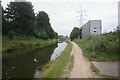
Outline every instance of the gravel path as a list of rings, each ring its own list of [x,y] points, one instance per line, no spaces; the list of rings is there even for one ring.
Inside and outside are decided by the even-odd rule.
[[[77,44],[73,42],[72,43],[73,45],[72,54],[74,57],[74,61],[73,68],[71,72],[70,78],[95,78],[94,74],[93,73],[90,68],[91,66],[90,60],[89,62],[83,55],[81,50]]]

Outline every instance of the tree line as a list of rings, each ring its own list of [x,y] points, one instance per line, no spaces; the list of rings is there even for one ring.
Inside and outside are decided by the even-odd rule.
[[[40,39],[50,39],[57,38],[58,36],[58,34],[53,30],[49,21],[50,21],[50,19],[47,13],[43,11],[39,11],[35,16],[35,14],[32,3],[30,2],[10,2],[4,10],[2,6],[2,32],[3,36],[21,36],[19,35],[28,36],[33,36]]]
[[[72,40],[76,38],[82,38],[82,29],[77,28],[79,27],[74,27],[72,31],[71,30],[70,39]]]

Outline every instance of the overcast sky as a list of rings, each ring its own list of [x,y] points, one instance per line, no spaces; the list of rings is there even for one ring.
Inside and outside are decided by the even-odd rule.
[[[85,18],[84,23],[85,23],[90,20],[102,20],[102,32],[106,32],[113,31],[118,25],[118,1],[120,1],[120,0],[26,0],[32,2],[33,6],[34,4],[35,13],[37,13],[39,11],[45,11],[49,16],[51,25],[54,30],[60,35],[68,35],[69,37],[71,30],[75,27],[79,27],[79,15],[81,15],[77,12],[84,9],[83,13],[84,17],[83,15],[84,20]],[[12,0],[3,0],[2,3],[2,4],[5,8],[7,3],[8,4],[10,1],[14,1]]]

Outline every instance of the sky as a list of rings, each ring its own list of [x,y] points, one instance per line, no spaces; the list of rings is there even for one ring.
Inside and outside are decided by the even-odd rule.
[[[31,2],[33,2],[32,3],[34,7],[35,13],[38,13],[38,11],[45,11],[49,16],[51,25],[54,30],[55,31],[60,35],[64,35],[64,36],[68,35],[69,36],[71,32],[74,27],[81,27],[79,26],[80,18],[80,11],[82,10],[83,19],[83,24],[84,24],[90,20],[102,20],[102,33],[111,32],[109,31],[114,31],[118,25],[118,1],[120,1],[120,0],[26,0]],[[2,3],[3,7],[5,8],[8,3],[14,0],[3,0]]]

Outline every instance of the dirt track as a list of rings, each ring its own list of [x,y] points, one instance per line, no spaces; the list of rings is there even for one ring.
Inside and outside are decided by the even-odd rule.
[[[93,73],[90,68],[91,66],[90,60],[89,62],[83,55],[81,50],[76,43],[72,42],[73,45],[72,54],[74,57],[74,61],[73,68],[71,72],[70,78],[95,78],[94,74]]]

